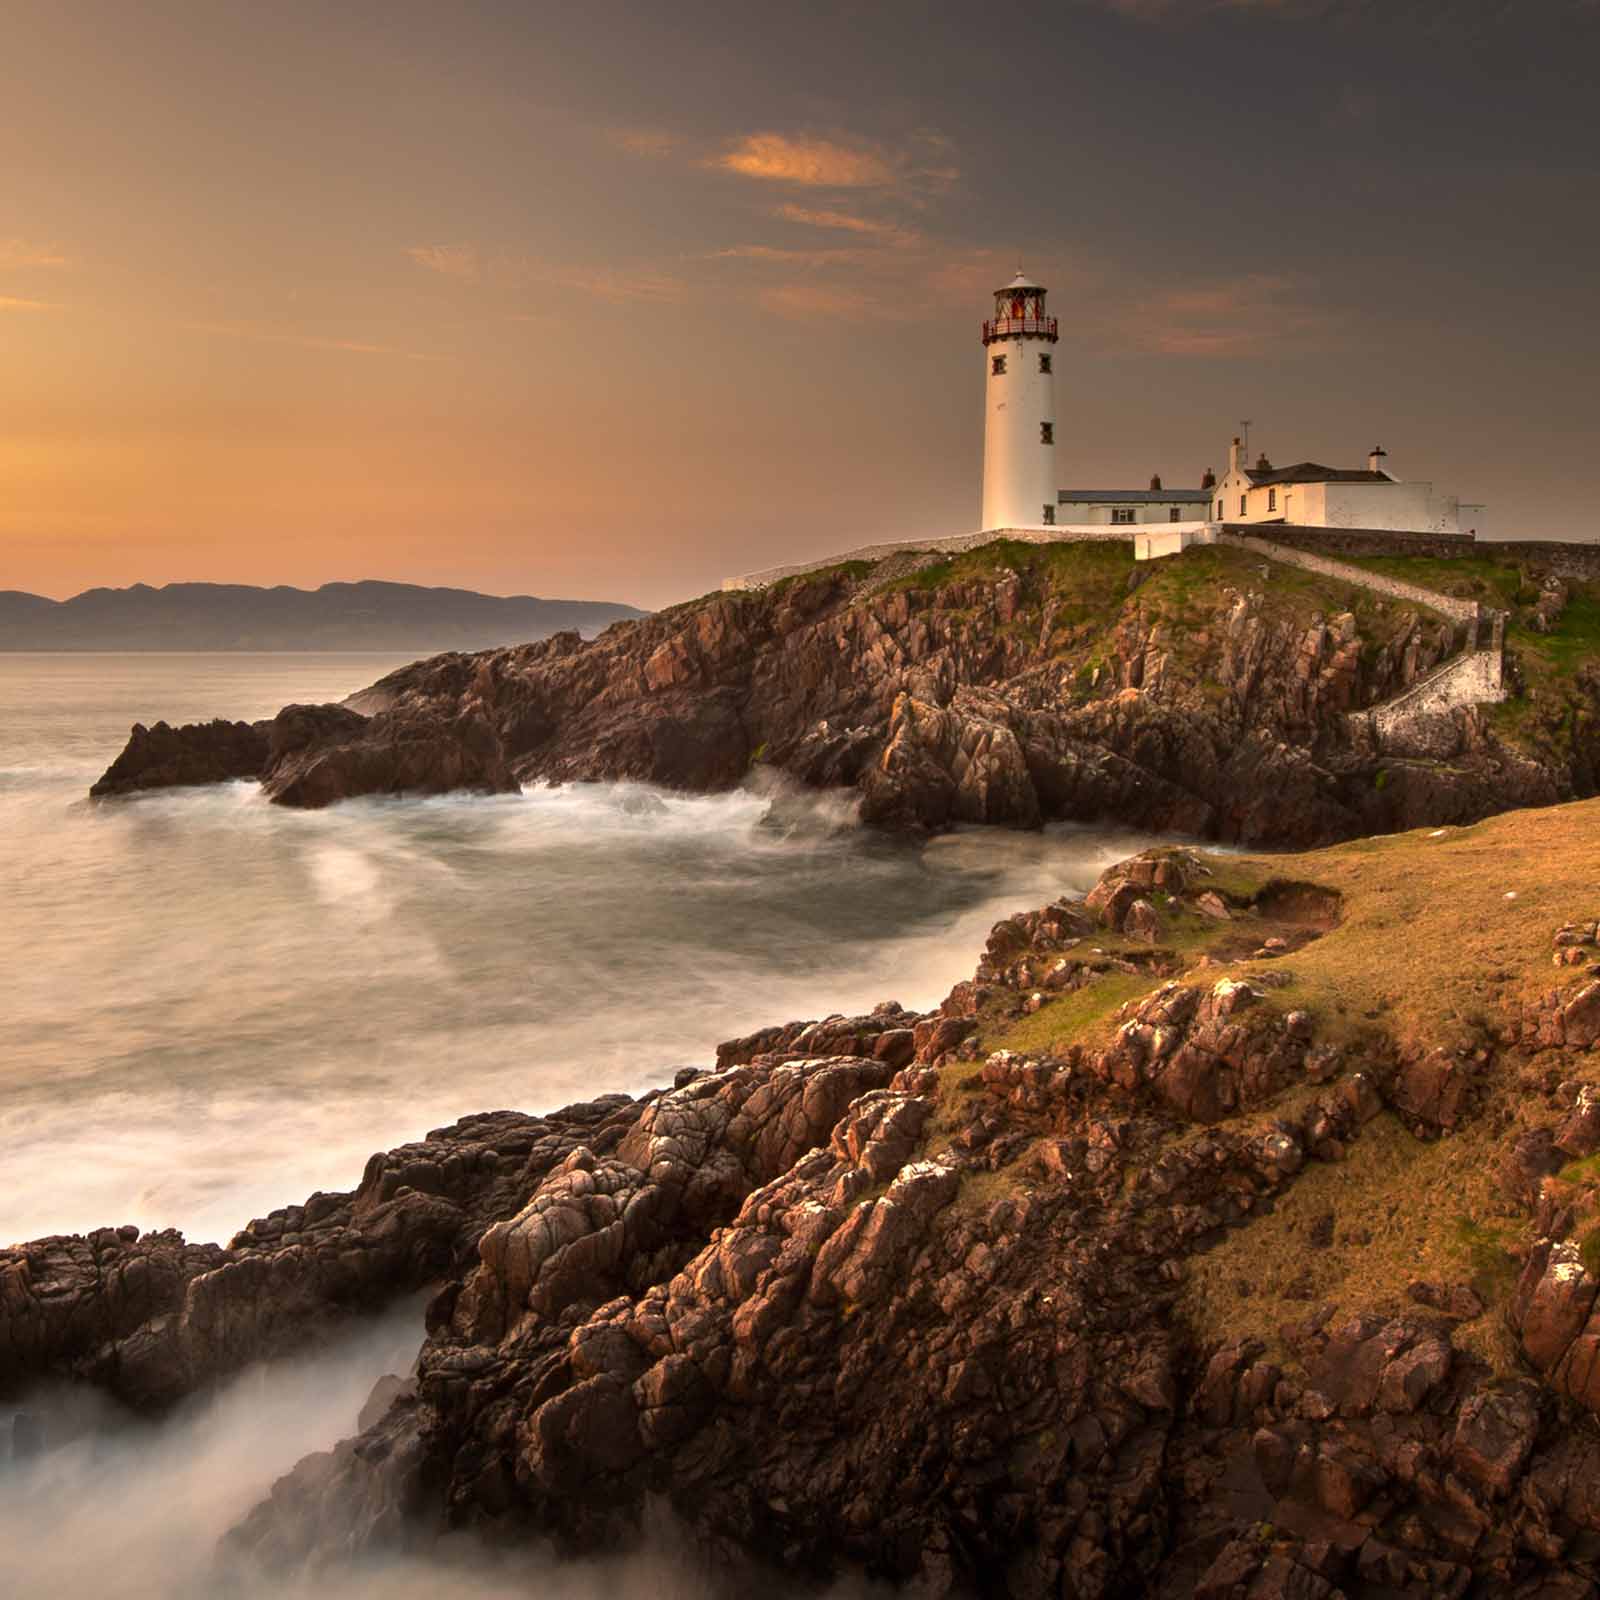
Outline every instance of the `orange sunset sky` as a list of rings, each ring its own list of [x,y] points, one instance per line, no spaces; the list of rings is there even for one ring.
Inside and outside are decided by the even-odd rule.
[[[1381,442],[1396,472],[1488,506],[1480,529],[1497,537],[1593,537],[1597,135],[1590,71],[1600,22],[1593,0],[1388,6],[1333,0],[1113,0],[1033,6],[510,4],[4,3],[0,23],[0,586],[63,597],[93,585],[199,580],[308,584],[362,577],[660,604],[712,588],[724,575],[882,539],[967,531],[977,523],[983,389],[978,327],[989,291],[1023,263],[1049,285],[1062,328],[1058,410],[1063,485],[1195,483],[1245,417],[1273,457],[1356,465]]]

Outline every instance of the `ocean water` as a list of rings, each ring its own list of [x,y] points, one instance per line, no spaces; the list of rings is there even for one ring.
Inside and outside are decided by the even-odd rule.
[[[287,701],[338,699],[399,664],[397,657],[353,655],[0,655],[0,1243],[109,1224],[181,1227],[191,1238],[224,1240],[253,1216],[321,1189],[353,1188],[368,1155],[471,1112],[504,1106],[537,1111],[609,1091],[657,1087],[681,1064],[708,1064],[717,1041],[774,1021],[867,1009],[886,997],[926,1007],[971,970],[989,925],[1002,915],[1090,885],[1101,868],[1146,841],[1111,829],[963,830],[918,848],[857,828],[848,797],[755,790],[694,798],[628,785],[577,786],[508,797],[356,801],[311,814],[272,807],[247,783],[91,803],[85,793],[139,720],[267,716]]]
[[[885,997],[925,1007],[971,971],[990,923],[1090,884],[1102,867],[1148,841],[1113,829],[1060,828],[1032,835],[968,829],[915,848],[859,829],[848,797],[755,789],[703,799],[606,784],[504,797],[353,802],[314,814],[271,808],[248,783],[94,803],[85,794],[138,720],[266,716],[288,701],[339,699],[400,663],[377,655],[0,655],[0,1242],[129,1221],[224,1240],[252,1216],[321,1188],[353,1187],[368,1154],[482,1108],[550,1109],[580,1097],[659,1086],[679,1064],[710,1062],[716,1042],[772,1021],[865,1009]],[[0,1537],[8,1594],[98,1600],[111,1570],[124,1597],[208,1597],[218,1592],[214,1543],[300,1456],[346,1437],[375,1378],[408,1367],[423,1335],[415,1305],[357,1329],[338,1347],[241,1376],[159,1424],[132,1421],[85,1390],[44,1390],[20,1399],[49,1444],[37,1457],[9,1459],[15,1402],[0,1407]],[[464,1548],[360,1572],[323,1571],[226,1592],[331,1599],[683,1600],[723,1592],[714,1575],[660,1537],[630,1555],[593,1567]]]

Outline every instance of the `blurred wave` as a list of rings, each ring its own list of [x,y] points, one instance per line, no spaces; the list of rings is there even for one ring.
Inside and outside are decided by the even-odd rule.
[[[0,1071],[0,1242],[127,1221],[223,1240],[250,1218],[320,1188],[351,1188],[367,1155],[473,1111],[507,1106],[536,1111],[608,1091],[659,1086],[677,1065],[707,1062],[717,1041],[776,1020],[866,1009],[886,997],[926,1007],[968,973],[995,918],[1089,885],[1103,866],[1148,841],[1106,829],[1058,828],[1034,835],[965,829],[918,848],[856,827],[854,796],[795,790],[762,773],[737,793],[697,798],[625,783],[530,790],[520,796],[357,801],[312,814],[281,810],[243,783],[92,805],[82,795],[138,719],[265,715],[287,700],[337,699],[394,663],[363,657],[94,657],[0,657],[0,878],[8,887],[0,931],[0,970],[8,974]]]

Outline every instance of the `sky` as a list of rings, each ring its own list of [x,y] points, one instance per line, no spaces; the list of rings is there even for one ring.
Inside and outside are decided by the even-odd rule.
[[[983,408],[982,318],[1019,263],[1046,285],[1062,330],[1055,361],[1062,486],[1194,485],[1249,417],[1252,444],[1282,462],[1357,466],[1381,442],[1393,472],[1486,507],[1468,518],[1490,537],[1600,537],[1594,492],[1600,231],[1599,0],[1055,0],[1045,5],[486,0],[236,4],[229,0],[0,0],[0,586],[64,597],[89,586],[196,580],[305,585],[364,577],[658,605],[713,589],[724,576],[885,540],[967,532],[978,526]]]

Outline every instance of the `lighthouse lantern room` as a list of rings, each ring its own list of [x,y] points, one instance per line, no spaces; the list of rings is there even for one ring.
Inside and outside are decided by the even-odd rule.
[[[1053,350],[1058,338],[1057,320],[1045,314],[1046,290],[1020,272],[1011,283],[995,292],[995,315],[982,325],[986,368],[986,409],[982,515],[982,530],[1049,526],[1055,523],[1057,499]]]

